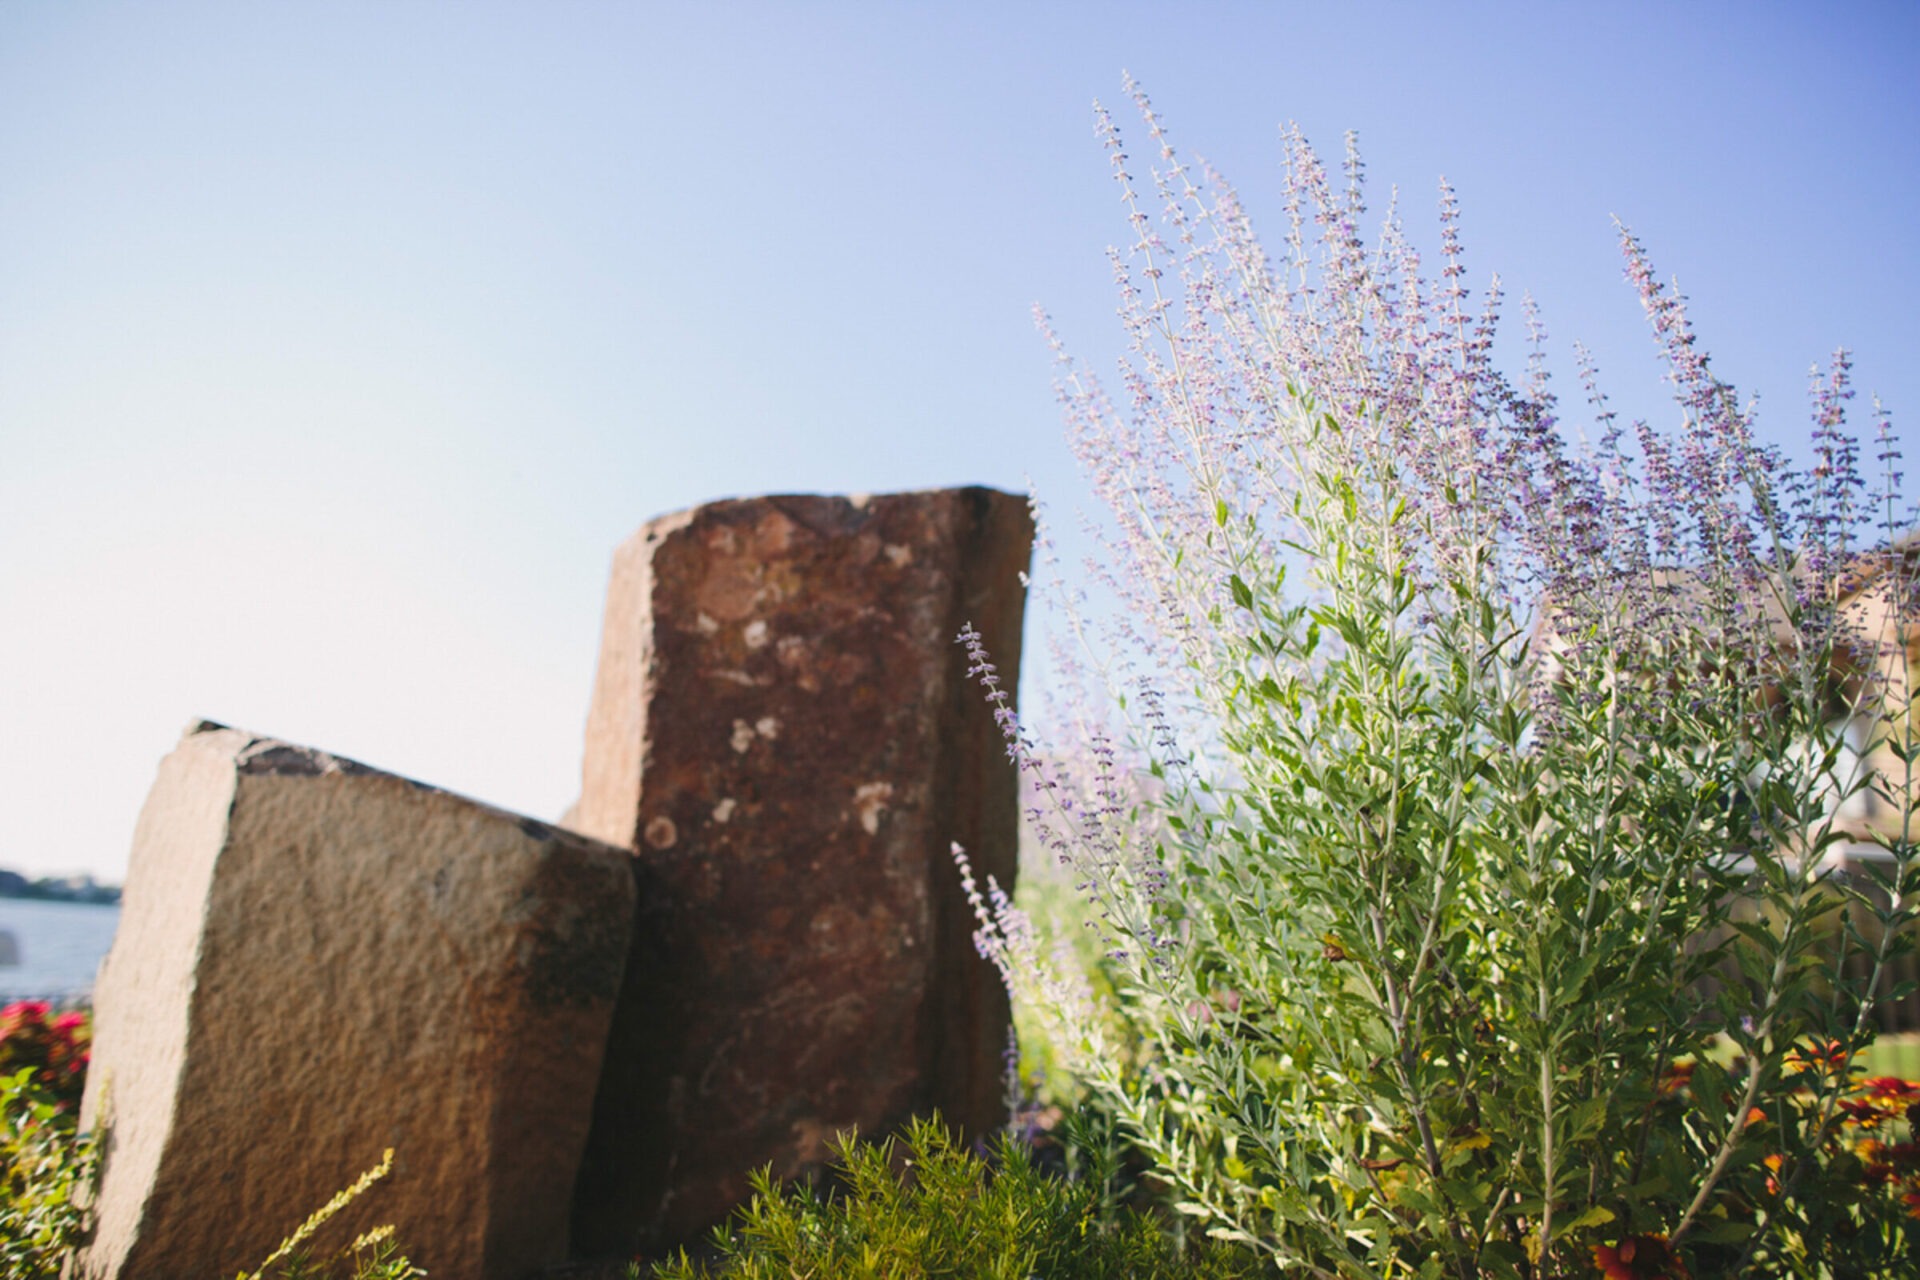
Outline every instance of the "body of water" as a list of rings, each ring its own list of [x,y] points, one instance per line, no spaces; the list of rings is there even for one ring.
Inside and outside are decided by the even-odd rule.
[[[120,914],[120,906],[0,898],[0,931],[10,935],[17,945],[18,964],[0,965],[0,1000],[35,998],[63,1001],[80,998],[90,993],[100,963],[111,944]]]

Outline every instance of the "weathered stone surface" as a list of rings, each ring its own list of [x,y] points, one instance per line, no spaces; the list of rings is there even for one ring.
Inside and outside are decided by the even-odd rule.
[[[261,1261],[295,1225],[394,1148],[395,1170],[329,1228],[339,1238],[391,1221],[413,1259],[437,1277],[518,1279],[566,1256],[568,1201],[632,925],[633,883],[626,852],[327,754],[202,723],[165,759],[137,827],[118,933],[95,990],[96,1041],[82,1120],[107,1134],[97,1233],[78,1270],[87,1278],[230,1276]]]
[[[718,503],[649,523],[616,553],[586,747],[582,797],[572,818],[592,836],[635,847],[640,896],[633,954],[610,1041],[576,1202],[574,1242],[581,1253],[622,1253],[689,1240],[745,1197],[748,1172],[770,1162],[777,1178],[799,1177],[821,1166],[836,1131],[855,1126],[872,1136],[931,1109],[974,1134],[999,1124],[1007,1005],[993,974],[971,948],[972,920],[948,851],[959,840],[981,870],[1011,886],[1017,843],[1016,776],[955,635],[969,620],[984,634],[1010,689],[1016,681],[1032,523],[1023,498],[978,488],[864,498],[778,497]]]

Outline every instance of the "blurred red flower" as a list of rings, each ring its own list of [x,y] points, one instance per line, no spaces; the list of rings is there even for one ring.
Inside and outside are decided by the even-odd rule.
[[[1631,1235],[1612,1245],[1594,1246],[1593,1259],[1608,1280],[1687,1280],[1688,1272],[1664,1235]]]

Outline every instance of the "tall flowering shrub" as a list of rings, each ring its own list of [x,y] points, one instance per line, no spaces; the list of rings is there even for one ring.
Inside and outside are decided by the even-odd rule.
[[[1358,155],[1334,177],[1297,133],[1288,135],[1285,238],[1270,252],[1225,181],[1183,163],[1133,87],[1153,148],[1143,170],[1100,115],[1133,237],[1113,258],[1130,348],[1116,400],[1061,356],[1060,392],[1082,460],[1112,515],[1104,576],[1122,621],[1085,669],[1109,718],[1086,717],[1076,751],[1002,723],[1042,797],[1034,819],[1096,906],[1119,1010],[1148,1048],[1140,1065],[994,886],[978,897],[980,945],[1168,1188],[1180,1212],[1306,1276],[1742,1275],[1839,1249],[1851,1274],[1894,1274],[1920,1239],[1897,1198],[1828,1194],[1877,984],[1914,919],[1920,862],[1905,818],[1869,833],[1877,858],[1836,877],[1851,810],[1908,811],[1915,756],[1906,660],[1914,619],[1915,548],[1894,539],[1898,478],[1890,423],[1874,414],[1884,481],[1871,497],[1844,416],[1852,392],[1844,353],[1814,385],[1813,466],[1797,470],[1753,434],[1753,410],[1711,372],[1679,299],[1623,230],[1627,271],[1664,354],[1681,421],[1671,432],[1618,420],[1580,358],[1589,446],[1572,447],[1532,312],[1525,374],[1509,378],[1492,358],[1501,294],[1469,294],[1452,195],[1442,190],[1439,272],[1429,275],[1391,212],[1369,244]],[[968,634],[976,674],[1005,709],[990,658]]]

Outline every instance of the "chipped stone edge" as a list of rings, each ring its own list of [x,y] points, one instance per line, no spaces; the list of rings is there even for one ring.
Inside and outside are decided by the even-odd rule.
[[[319,777],[331,774],[389,778],[421,793],[448,798],[480,812],[514,822],[529,837],[540,840],[558,839],[629,856],[632,851],[563,825],[524,815],[478,799],[317,748],[306,746],[203,718],[190,722],[180,739],[183,743],[202,734],[231,733],[247,740],[233,755],[234,773],[242,777]]]

